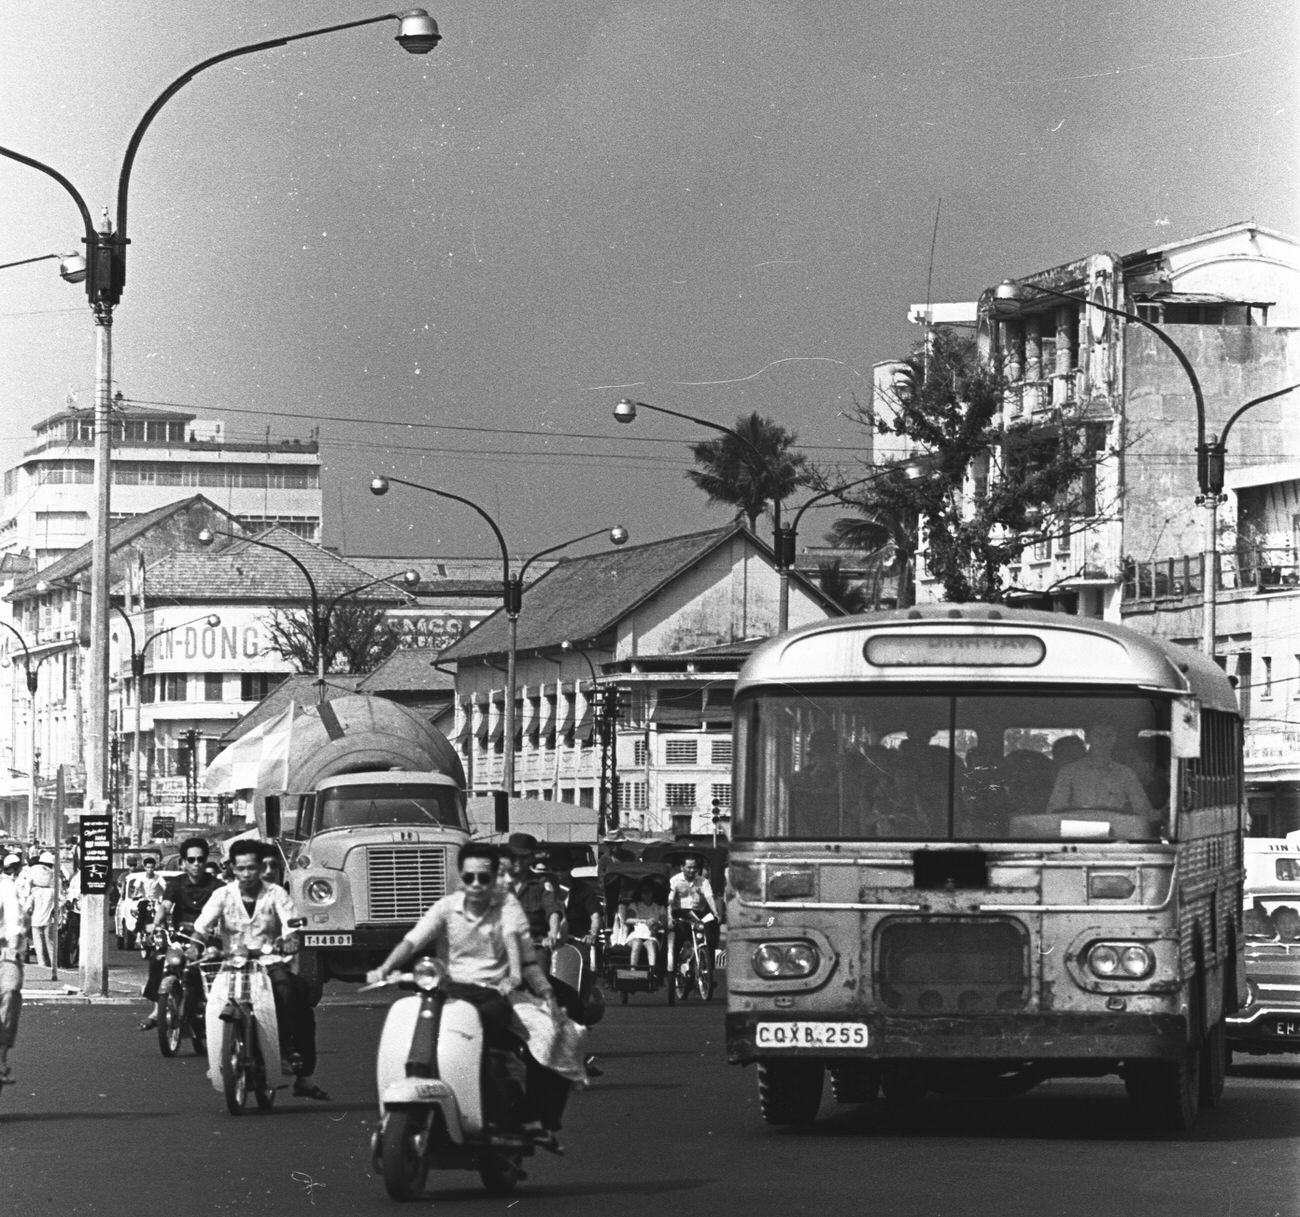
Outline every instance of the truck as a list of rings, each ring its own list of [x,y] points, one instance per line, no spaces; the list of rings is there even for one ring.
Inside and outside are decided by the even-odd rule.
[[[276,747],[265,747],[252,802],[260,831],[270,839],[279,839],[286,855],[288,890],[305,922],[297,964],[316,1001],[328,979],[356,981],[381,962],[430,905],[455,886],[456,852],[469,839],[464,772],[460,757],[444,735],[414,711],[382,697],[347,695],[291,713]]]

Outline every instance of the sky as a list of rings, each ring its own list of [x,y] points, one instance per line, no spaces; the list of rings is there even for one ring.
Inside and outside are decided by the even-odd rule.
[[[169,100],[144,136],[130,182],[128,281],[113,324],[113,386],[127,398],[225,420],[231,438],[308,438],[318,427],[324,461],[324,541],[351,554],[495,556],[495,540],[473,510],[413,490],[367,493],[376,472],[469,496],[495,519],[518,557],[612,524],[625,525],[635,543],[724,524],[731,517],[686,482],[690,444],[715,433],[650,412],[620,427],[611,412],[622,395],[726,425],[754,410],[790,428],[818,466],[854,475],[870,441],[847,415],[869,400],[872,364],[905,355],[922,335],[905,318],[912,302],[974,299],[987,286],[1103,249],[1124,254],[1246,219],[1297,236],[1299,9],[1292,0],[815,0],[572,0],[562,4],[467,0],[432,13],[444,42],[423,58],[398,48],[394,21],[326,35],[211,67]],[[5,0],[0,7],[0,145],[45,162],[71,181],[96,217],[114,198],[130,134],[156,96],[193,65],[232,48],[378,13],[357,0],[224,0],[215,6],[142,0],[82,0],[61,15],[44,0]],[[0,271],[0,464],[10,468],[33,439],[30,427],[66,405],[94,406],[94,327],[85,296],[46,261]],[[0,158],[0,264],[78,248],[82,231],[73,201],[53,179]],[[800,542],[818,544],[834,513],[814,508],[803,520]]]

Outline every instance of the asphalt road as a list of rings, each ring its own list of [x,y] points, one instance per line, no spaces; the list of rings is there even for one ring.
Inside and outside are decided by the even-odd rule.
[[[429,1201],[408,1207],[478,1214],[755,1217],[767,1214],[880,1214],[889,1217],[1201,1217],[1300,1217],[1300,1057],[1242,1065],[1230,1076],[1225,1101],[1185,1137],[1153,1136],[1140,1129],[1117,1080],[1050,1084],[1013,1100],[926,1100],[912,1107],[841,1108],[826,1098],[818,1124],[808,1131],[770,1130],[759,1119],[753,1073],[725,1064],[721,1003],[667,1007],[657,994],[613,1007],[592,1037],[606,1074],[571,1102],[564,1159],[541,1154],[529,1162],[530,1179],[508,1198],[489,1197],[470,1173],[435,1174]],[[320,1010],[321,1081],[335,1096],[327,1105],[281,1097],[272,1113],[230,1117],[187,1045],[173,1061],[161,1058],[154,1036],[135,1030],[143,1005],[31,1002],[24,1011],[22,1037],[13,1059],[21,1080],[0,1097],[0,1194],[5,1213],[164,1217],[183,1212],[244,1215],[383,1213],[394,1208],[368,1167],[367,1137],[375,1115],[372,1055],[385,1008],[366,996],[330,994]]]

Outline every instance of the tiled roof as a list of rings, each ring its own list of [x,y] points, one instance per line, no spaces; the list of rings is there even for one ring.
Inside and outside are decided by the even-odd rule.
[[[147,568],[144,583],[150,599],[237,601],[244,600],[267,604],[285,601],[304,604],[310,600],[310,587],[296,563],[285,555],[243,539],[230,540],[221,536],[210,551],[175,551]],[[375,576],[288,530],[277,527],[258,534],[255,539],[276,546],[302,563],[315,585],[324,610],[332,600],[369,582]],[[355,598],[376,603],[407,603],[407,593],[390,584],[380,584],[357,592]]]
[[[390,692],[422,692],[451,691],[454,687],[454,679],[451,674],[433,667],[438,653],[427,649],[399,649],[372,672],[364,677],[358,687],[358,692],[380,694]]]
[[[235,523],[234,517],[205,496],[200,494],[167,504],[118,523],[110,529],[110,552],[115,551],[127,545],[171,516],[189,511],[199,505]],[[93,540],[61,557],[15,585],[14,594],[34,591],[33,584],[39,581],[64,581],[74,579],[90,570],[93,546]]]
[[[562,562],[526,590],[518,623],[517,646],[520,650],[558,645],[562,640],[587,640],[599,637],[636,607],[719,545],[745,529],[735,524],[723,528],[620,549],[613,549]],[[473,657],[504,653],[508,646],[507,617],[499,610],[442,653],[444,662],[457,662]]]

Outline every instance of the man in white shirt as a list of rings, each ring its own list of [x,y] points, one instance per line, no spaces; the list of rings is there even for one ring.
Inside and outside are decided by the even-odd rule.
[[[0,1087],[13,1080],[12,1069],[8,1062],[8,1054],[16,1040],[22,1001],[23,963],[26,952],[26,927],[15,881],[8,872],[10,868],[6,858],[5,873],[0,873]]]
[[[692,918],[702,921],[710,958],[706,962],[710,967],[715,956],[720,936],[720,921],[718,909],[710,881],[704,873],[699,856],[691,854],[683,859],[681,872],[671,878],[669,886],[669,915],[673,926],[674,944],[673,958],[680,961],[683,937],[689,932],[685,922]]]
[[[298,914],[286,890],[263,879],[261,843],[248,838],[236,841],[229,850],[235,880],[214,892],[193,924],[196,936],[219,935],[225,953],[239,946],[264,948],[261,957],[273,989],[281,1040],[291,1059],[296,1054],[294,1096],[326,1101],[330,1096],[313,1081],[317,1052],[314,1014],[308,984],[288,967],[291,955],[281,950],[282,941],[297,934]]]

